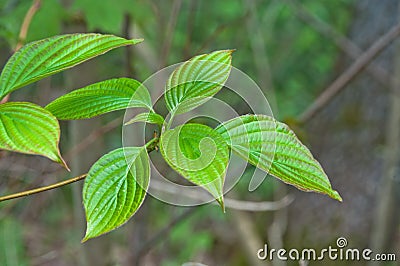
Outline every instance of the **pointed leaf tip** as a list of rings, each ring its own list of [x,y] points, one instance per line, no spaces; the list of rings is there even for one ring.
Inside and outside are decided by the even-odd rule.
[[[132,107],[142,107],[151,110],[152,108],[151,97],[146,87],[138,81],[130,78],[115,78],[88,85],[88,86],[78,89],[62,96],[50,103],[45,108],[60,120],[66,120],[87,119],[110,112],[124,109]]]
[[[231,54],[234,50],[220,50],[207,54],[199,55],[194,57],[178,66],[168,78],[165,90],[165,99],[168,110],[177,114],[185,113],[199,106],[207,101],[219,91],[220,91],[228,78],[231,70],[231,64],[232,58]]]
[[[203,187],[206,190],[215,198],[222,208],[224,208],[223,197],[223,187],[225,179],[226,171],[229,159],[229,149],[223,138],[213,129],[205,125],[192,123],[181,125],[171,130],[167,130],[161,135],[160,146],[160,150],[163,157],[168,164],[184,178],[196,185]]]
[[[91,168],[85,180],[83,191],[83,202],[85,210],[87,225],[85,237],[82,239],[82,243],[88,240],[109,232],[125,224],[136,212],[144,201],[149,184],[150,168],[148,156],[145,147],[127,147],[114,150],[100,158]]]
[[[108,35],[89,33],[78,33],[74,34],[68,34],[55,36],[29,43],[25,45],[10,57],[2,71],[0,77],[0,99],[15,90],[46,77],[77,65],[97,56],[101,55],[113,49],[124,46],[137,44],[143,41],[143,39],[137,39],[129,40],[112,35]]]
[[[138,44],[144,41],[144,39],[143,38],[139,38],[137,39],[133,39],[129,40],[133,43],[131,44]]]
[[[329,196],[334,199],[340,201],[338,202],[343,202],[343,200],[339,193],[337,191],[333,190],[331,194]]]
[[[216,128],[216,131],[220,133],[232,150],[250,163],[286,183],[294,186],[303,191],[312,191],[328,195],[332,198],[342,202],[342,200],[338,192],[334,191],[326,174],[320,164],[313,156],[308,148],[297,138],[295,134],[287,125],[276,120],[272,117],[264,115],[245,115],[225,122]]]
[[[57,119],[47,110],[35,104],[27,102],[9,102],[0,105],[0,149],[29,154],[42,155],[62,165],[67,169],[69,169],[65,162],[61,156],[58,146],[60,137],[60,129]]]
[[[62,157],[61,155],[58,156],[59,160],[58,163],[63,167],[69,172],[71,172],[70,168],[69,167],[65,161]]]

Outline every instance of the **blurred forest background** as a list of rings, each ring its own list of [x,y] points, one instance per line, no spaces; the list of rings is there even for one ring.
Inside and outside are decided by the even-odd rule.
[[[82,182],[25,198],[0,203],[0,265],[14,266],[31,265],[61,266],[66,265],[179,265],[191,261],[212,265],[299,265],[299,262],[261,261],[257,260],[257,250],[267,243],[270,248],[324,248],[335,244],[338,237],[345,237],[353,248],[370,248],[377,252],[395,252],[400,258],[400,80],[400,48],[397,39],[400,34],[400,2],[396,0],[306,0],[302,1],[288,0],[225,0],[217,1],[173,0],[162,1],[150,0],[0,0],[0,61],[3,66],[19,41],[27,42],[54,35],[70,32],[98,32],[145,40],[141,45],[118,49],[75,68],[38,82],[11,95],[12,101],[31,101],[43,106],[68,91],[108,78],[126,76],[143,81],[157,70],[199,54],[221,49],[237,49],[233,56],[233,66],[245,72],[257,82],[269,99],[276,117],[289,124],[322,164],[335,188],[340,192],[344,200],[342,204],[322,195],[301,192],[270,177],[254,192],[248,192],[248,180],[245,176],[228,196],[245,201],[278,201],[288,194],[294,196],[294,202],[276,211],[241,211],[228,208],[225,214],[215,205],[187,208],[171,206],[149,196],[135,217],[118,230],[84,244],[79,244],[85,229],[81,192]],[[61,150],[73,171],[68,173],[47,159],[1,151],[0,166],[0,195],[51,184],[85,172],[102,154],[121,146],[121,128],[124,112],[116,112],[96,119],[74,122],[62,122]],[[19,39],[21,26],[30,7],[33,15],[25,40]],[[366,262],[326,261],[325,265],[366,265]],[[233,102],[237,109],[247,110],[240,101]],[[398,265],[393,262],[381,265]]]

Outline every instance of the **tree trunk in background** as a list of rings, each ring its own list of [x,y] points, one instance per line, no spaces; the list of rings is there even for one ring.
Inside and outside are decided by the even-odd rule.
[[[343,236],[347,238],[349,245],[353,247],[365,247],[365,243],[369,243],[375,217],[374,210],[379,200],[379,193],[384,173],[389,173],[384,168],[384,145],[389,144],[390,140],[386,140],[386,128],[389,99],[394,97],[388,88],[384,88],[364,72],[318,114],[307,126],[312,151],[315,156],[322,164],[331,180],[333,187],[339,191],[344,199],[342,204],[325,197],[313,194],[305,195],[295,192],[298,196],[292,207],[291,220],[288,236],[293,235],[292,244],[300,243],[304,245],[335,245],[336,238]],[[351,40],[360,47],[365,50],[381,36],[397,23],[397,12],[398,0],[360,0],[355,3],[354,18],[349,34]],[[394,49],[393,45],[385,50],[374,62],[392,73]],[[392,207],[390,212],[398,216],[399,207]],[[347,63],[343,70],[352,62],[347,59]],[[300,216],[298,210],[302,210]],[[392,112],[397,112],[394,108]]]
[[[394,58],[394,77],[398,77],[393,82],[390,105],[390,111],[386,128],[386,149],[383,178],[379,195],[376,213],[375,222],[372,233],[371,249],[377,252],[393,252],[397,249],[394,245],[395,241],[395,237],[398,230],[399,218],[400,214],[399,210],[400,198],[400,177],[399,173],[400,159],[400,72],[400,47],[397,42]],[[380,265],[383,263],[377,262],[372,262],[371,265]]]
[[[231,210],[230,213],[230,217],[237,235],[241,245],[243,249],[243,255],[247,258],[248,265],[257,266],[267,266],[271,265],[269,262],[261,260],[257,257],[257,252],[259,249],[264,247],[264,244],[260,238],[254,225],[250,218],[249,214],[243,211]]]

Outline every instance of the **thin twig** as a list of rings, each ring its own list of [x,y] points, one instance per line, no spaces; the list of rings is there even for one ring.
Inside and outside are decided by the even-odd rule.
[[[215,29],[209,36],[201,45],[199,49],[198,48],[195,54],[197,54],[202,53],[210,44],[210,43],[216,39],[219,39],[216,37],[222,33],[228,28],[236,27],[237,26],[242,23],[243,23],[243,20],[245,20],[249,14],[247,13],[242,16],[234,20],[224,24],[221,24],[215,28]]]
[[[189,9],[187,17],[186,38],[186,39],[183,51],[184,51],[184,58],[188,58],[190,56],[192,41],[193,34],[195,22],[195,19],[197,12],[196,12],[198,1],[194,0],[190,0],[189,7]]]
[[[134,75],[134,69],[132,63],[133,51],[129,45],[125,47],[125,60],[126,77],[133,77]],[[131,18],[130,14],[125,14],[124,19],[124,28],[123,26],[124,37],[127,39],[131,39],[130,33],[131,31]]]
[[[226,207],[232,209],[238,210],[259,212],[262,211],[273,211],[278,210],[287,206],[293,202],[294,198],[292,195],[288,195],[277,201],[267,201],[259,202],[238,200],[229,198],[224,199]],[[61,187],[84,179],[88,174],[82,174],[82,175],[71,178],[61,182],[56,183],[51,185],[12,194],[0,197],[0,202],[21,197],[27,196],[38,193]],[[171,185],[164,185],[160,186],[161,182],[155,181],[153,180],[151,183],[153,188],[165,192],[183,195],[193,199],[200,199],[198,200],[206,199],[208,195],[200,193],[186,193],[179,189],[173,188],[171,191]],[[158,182],[159,186],[155,186],[153,185]],[[153,150],[148,149],[148,153]],[[155,142],[159,140],[157,139]]]
[[[87,175],[87,173],[86,173],[61,182],[57,183],[47,186],[34,189],[21,192],[1,197],[0,198],[0,202],[3,201],[17,198],[27,196],[38,193],[42,192],[56,188],[70,184],[80,180],[83,180]],[[151,140],[146,148],[148,153],[149,153],[157,149],[156,145],[157,145],[158,141],[158,137],[155,137],[155,138]]]
[[[330,39],[345,53],[352,59],[356,59],[363,53],[362,49],[357,46],[354,42],[347,38],[335,29],[315,15],[308,11],[300,2],[293,0],[285,0],[292,8],[296,15],[301,20],[310,26],[322,35]],[[385,69],[378,65],[372,62],[366,69],[375,79],[387,88],[391,87],[390,83],[391,77]]]
[[[340,91],[344,89],[346,85],[358,75],[371,61],[391,43],[400,35],[400,24],[398,24],[380,38],[365,52],[344,72],[328,87],[325,90],[300,116],[298,120],[301,123],[305,123],[315,116],[323,107],[337,95]]]
[[[176,23],[178,18],[182,3],[182,0],[175,0],[172,5],[172,8],[169,22],[167,26],[164,44],[163,44],[162,48],[161,61],[160,60],[161,66],[159,67],[164,67],[167,63],[171,45],[173,40],[174,30],[175,32]]]
[[[257,76],[259,80],[260,87],[264,89],[268,89],[270,92],[273,91],[273,86],[272,82],[270,65],[265,49],[267,46],[264,37],[264,32],[260,31],[259,22],[257,18],[257,7],[256,2],[252,1],[243,1],[244,7],[247,11],[249,15],[246,20],[247,30],[252,33],[252,37],[249,41],[251,46],[253,59],[254,64],[257,72]]]
[[[275,211],[281,209],[291,204],[294,199],[294,195],[288,195],[277,201],[263,201],[259,202],[251,201],[238,200],[230,198],[225,197],[224,199],[225,207],[231,209],[256,212]],[[210,198],[206,192],[194,191],[187,192],[171,184],[154,179],[152,179],[150,183],[150,188],[170,194],[184,196],[188,198],[196,200],[203,201]],[[219,204],[214,201],[213,204]]]
[[[33,17],[39,9],[41,4],[41,0],[33,0],[33,2],[31,6],[27,12],[24,18],[23,22],[21,26],[17,43],[15,49],[14,47],[14,52],[18,51],[23,45],[26,39],[27,33]],[[10,94],[9,94],[4,97],[4,98],[0,100],[0,104],[6,103],[9,100]]]
[[[39,9],[41,5],[41,0],[33,0],[33,2],[31,6],[27,12],[24,19],[21,27],[17,44],[15,48],[15,51],[19,50],[23,45],[26,39],[27,34],[33,17]]]
[[[291,204],[294,200],[294,196],[292,195],[287,195],[277,201],[259,201],[261,202],[249,201],[239,200],[228,198],[225,199],[225,205],[227,208],[244,211],[259,212],[270,211],[274,211],[279,210]]]
[[[0,197],[0,202],[21,197],[29,196],[30,195],[35,194],[46,191],[61,187],[84,179],[85,178],[87,174],[82,174],[84,175],[77,176],[64,181],[60,182],[47,186],[42,187],[13,194],[5,196]]]
[[[110,131],[120,125],[121,125],[121,120],[120,116],[97,129],[91,132],[90,134],[77,144],[65,154],[64,158],[67,160],[71,159],[74,155],[79,153],[86,148],[95,141],[99,137]]]

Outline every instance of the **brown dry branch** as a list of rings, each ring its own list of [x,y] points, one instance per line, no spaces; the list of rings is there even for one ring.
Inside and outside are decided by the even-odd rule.
[[[263,211],[275,211],[286,207],[293,202],[295,196],[287,195],[281,199],[277,201],[265,201],[259,202],[238,200],[230,198],[225,198],[224,201],[226,207],[232,209],[244,211],[260,212]],[[184,196],[191,199],[198,200],[203,200],[209,197],[206,192],[202,192],[190,191],[190,193],[186,192],[178,187],[175,186],[168,183],[156,180],[152,180],[150,184],[150,188],[170,194],[175,195],[179,195]]]
[[[41,0],[33,0],[33,2],[31,6],[27,12],[24,18],[20,31],[17,44],[15,48],[15,51],[19,50],[23,45],[26,39],[30,24],[31,24],[32,19],[36,13],[40,8],[41,4]]]
[[[400,35],[400,23],[388,31],[386,34],[381,37],[366,51],[346,70],[329,86],[321,93],[318,97],[299,117],[298,121],[301,123],[306,123],[312,118],[325,106],[355,78],[359,74],[364,70],[369,63],[390,44]]]
[[[301,3],[293,0],[285,0],[291,7],[295,13],[296,16],[305,23],[310,26],[319,33],[327,38],[332,39],[336,46],[337,46],[352,59],[356,59],[361,56],[363,51],[353,42],[334,28],[325,22],[305,8]],[[387,88],[391,88],[391,76],[385,69],[378,65],[372,62],[366,69],[371,75],[375,79]]]
[[[242,16],[236,19],[223,24],[219,24],[215,29],[209,36],[200,46],[200,47],[196,52],[196,54],[204,53],[202,52],[211,44],[213,40],[217,39],[217,37],[229,28],[233,28],[244,23],[244,20],[250,15],[247,13]]]
[[[160,62],[160,67],[165,67],[167,63],[169,54],[170,54],[170,49],[173,39],[174,33],[182,4],[182,0],[174,0],[172,6],[172,8],[169,22],[166,29],[165,36],[165,40],[163,44],[161,52],[162,52]]]

